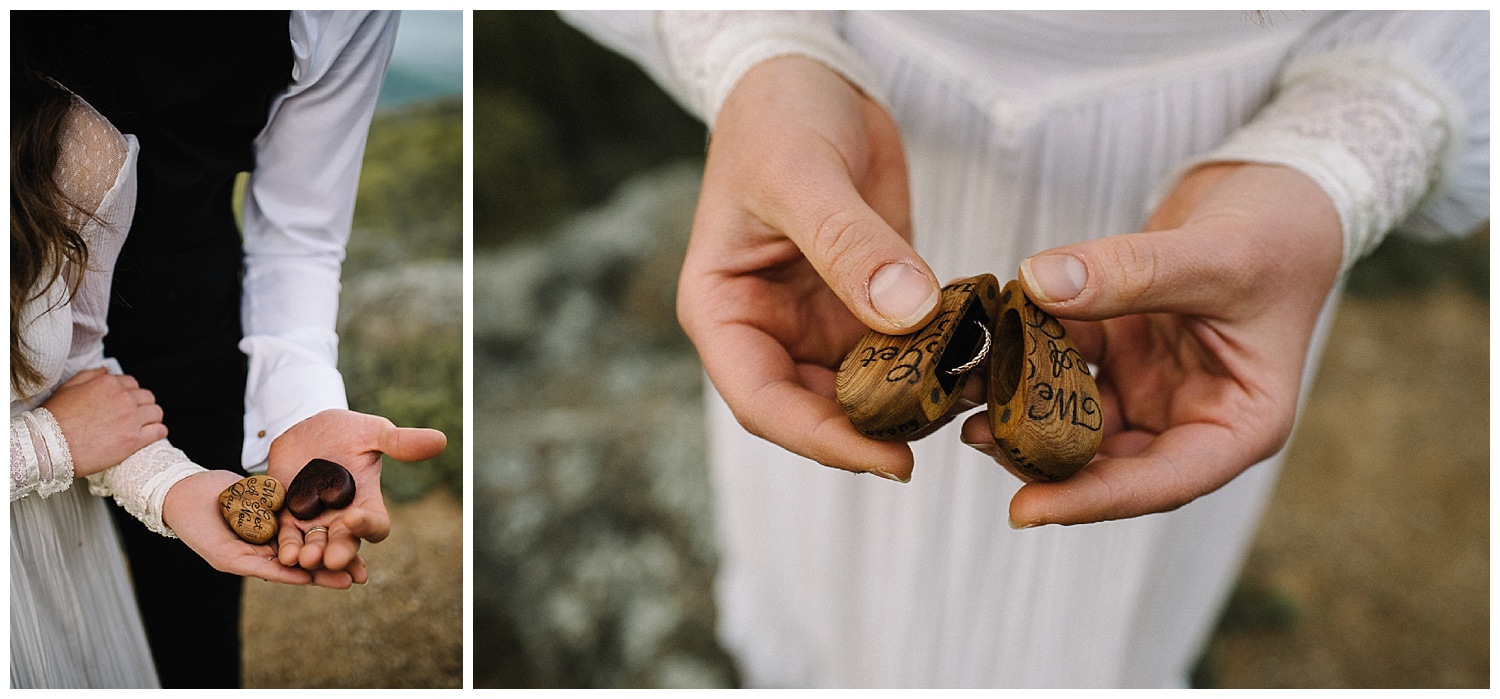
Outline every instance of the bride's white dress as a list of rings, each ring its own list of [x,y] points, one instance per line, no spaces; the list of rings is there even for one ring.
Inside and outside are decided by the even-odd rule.
[[[740,75],[759,60],[792,52],[820,59],[884,102],[900,125],[908,157],[915,247],[942,280],[981,273],[1013,274],[1024,257],[1058,245],[1138,230],[1161,187],[1198,159],[1246,160],[1286,164],[1311,174],[1338,204],[1346,235],[1346,266],[1404,218],[1408,229],[1466,231],[1488,215],[1488,19],[1486,15],[1354,13],[851,12],[843,15],[754,13],[568,14],[568,19],[639,62],[684,104],[709,122]],[[1013,531],[1006,510],[1019,482],[957,439],[956,424],[915,444],[915,475],[906,485],[820,467],[748,434],[709,390],[710,453],[721,558],[717,587],[720,637],[736,655],[748,684],[764,686],[1168,686],[1184,684],[1238,569],[1281,462],[1279,457],[1253,467],[1222,489],[1176,511],[1119,522]]]
[[[102,355],[112,271],[135,207],[137,142],[121,134],[87,105],[76,99],[64,134],[56,178],[66,195],[96,215],[79,228],[88,248],[88,264],[76,293],[69,298],[66,280],[58,280],[24,308],[20,325],[26,351],[44,377],[39,385],[11,395],[10,615],[11,687],[159,687],[116,530],[102,496],[111,495],[149,528],[172,537],[161,517],[161,504],[170,485],[201,469],[163,439],[148,446],[119,465],[74,483],[69,452],[55,419],[41,406],[60,384],[83,369],[114,365]]]

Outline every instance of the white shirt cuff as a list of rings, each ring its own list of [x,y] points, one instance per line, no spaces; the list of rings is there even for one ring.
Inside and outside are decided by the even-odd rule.
[[[242,465],[251,472],[263,472],[266,468],[269,448],[272,441],[298,422],[326,409],[347,409],[347,399],[342,378],[337,369],[310,350],[289,340],[268,336],[251,336],[243,339],[238,347],[249,357],[249,372],[245,402],[245,441],[242,453]]]

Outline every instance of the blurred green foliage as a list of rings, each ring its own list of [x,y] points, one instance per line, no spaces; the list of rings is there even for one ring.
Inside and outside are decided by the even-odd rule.
[[[631,174],[685,159],[701,160],[705,152],[706,128],[687,114],[630,61],[602,47],[561,20],[555,13],[536,11],[480,11],[474,13],[474,242],[477,249],[540,234],[572,212],[600,203]]]
[[[416,321],[412,331],[381,338],[361,331],[354,322],[341,329],[340,369],[345,379],[351,410],[388,417],[395,425],[441,429],[448,437],[447,449],[432,460],[411,464],[385,458],[381,483],[385,497],[398,501],[416,500],[438,484],[446,487],[456,496],[463,498],[463,411],[462,394],[463,356],[461,322],[438,328]]]
[[[353,229],[359,234],[351,236],[345,269],[359,272],[405,261],[424,259],[462,259],[463,132],[461,98],[456,96],[377,112],[371,124],[359,186]]]
[[[453,97],[378,112],[372,121],[362,169],[353,229],[343,270],[345,288],[340,335],[340,365],[352,410],[384,416],[399,426],[432,427],[447,433],[447,451],[430,461],[410,465],[386,458],[382,481],[384,494],[397,501],[415,499],[440,483],[461,498],[463,491],[463,340],[461,307],[446,313],[428,312],[432,299],[412,299],[410,304],[392,304],[388,300],[353,298],[351,292],[367,279],[397,278],[401,270],[424,262],[445,261],[452,265],[451,288],[443,298],[453,304],[461,304],[463,139],[461,98]]]
[[[1487,223],[1467,236],[1432,240],[1419,238],[1398,232],[1388,235],[1378,248],[1351,268],[1347,281],[1347,293],[1364,297],[1376,297],[1429,289],[1441,283],[1452,282],[1481,298],[1487,298],[1489,286],[1489,232]]]

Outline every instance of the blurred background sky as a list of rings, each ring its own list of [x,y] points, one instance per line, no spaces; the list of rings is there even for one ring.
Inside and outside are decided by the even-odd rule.
[[[378,103],[381,108],[394,107],[443,96],[461,94],[463,82],[462,67],[462,31],[463,13],[459,11],[403,11],[396,43],[388,72]]]

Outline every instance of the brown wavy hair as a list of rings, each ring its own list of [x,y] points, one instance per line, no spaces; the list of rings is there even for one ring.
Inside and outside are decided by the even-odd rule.
[[[88,250],[79,228],[79,221],[87,221],[93,214],[70,199],[54,178],[73,95],[31,69],[13,45],[11,93],[11,243],[10,322],[11,386],[14,393],[25,394],[44,378],[30,356],[21,331],[22,310],[57,283],[68,283],[69,299],[77,290],[88,262]]]

